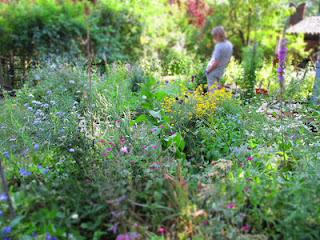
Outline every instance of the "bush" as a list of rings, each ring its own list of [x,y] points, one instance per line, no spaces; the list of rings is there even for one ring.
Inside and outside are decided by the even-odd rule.
[[[69,1],[65,1],[58,3],[50,0],[33,2],[31,4],[29,0],[25,0],[9,4],[1,4],[1,17],[0,17],[3,33],[0,38],[1,47],[0,50],[1,55],[9,55],[8,48],[14,56],[24,57],[27,59],[37,58],[41,55],[54,54],[71,54],[71,56],[76,56],[80,54],[87,55],[87,49],[85,44],[87,39],[87,31],[89,31],[94,53],[98,60],[102,60],[112,62],[117,60],[132,59],[136,58],[140,45],[141,25],[134,15],[134,14],[123,8],[119,9],[114,5],[103,3],[95,5],[78,2]],[[91,11],[89,18],[84,12],[88,6]]]
[[[251,98],[254,94],[256,83],[256,77],[257,71],[260,67],[261,69],[262,59],[262,51],[258,46],[256,43],[256,45],[248,47],[244,49],[243,50],[243,63],[244,75],[243,80],[242,80],[240,85],[242,89],[244,98]]]

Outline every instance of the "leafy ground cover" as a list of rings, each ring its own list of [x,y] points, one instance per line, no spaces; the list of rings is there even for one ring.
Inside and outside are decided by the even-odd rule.
[[[1,104],[0,126],[1,140],[0,148],[2,165],[10,188],[8,196],[5,192],[1,194],[1,237],[6,239],[102,239],[316,239],[320,235],[319,180],[319,117],[319,108],[307,104],[277,101],[268,96],[256,97],[248,105],[224,88],[210,96],[206,95],[201,86],[184,79],[173,81],[163,81],[153,74],[145,73],[137,67],[114,65],[103,77],[94,73],[91,93],[86,73],[81,66],[59,63],[36,69],[31,74],[29,84],[19,91],[16,98],[6,98]],[[8,206],[9,196],[13,204],[15,213],[12,219]]]

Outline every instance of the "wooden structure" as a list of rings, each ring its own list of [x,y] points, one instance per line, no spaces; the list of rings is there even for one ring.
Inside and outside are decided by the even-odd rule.
[[[311,99],[312,103],[316,104],[320,104],[320,8],[319,11],[319,16],[313,16],[304,18],[305,13],[306,9],[305,4],[302,4],[297,7],[296,13],[290,18],[290,27],[286,31],[287,33],[292,34],[303,34],[305,41],[307,44],[306,50],[312,50],[313,54],[316,57],[313,59],[315,62],[316,70],[315,83],[314,81],[313,93]]]
[[[307,50],[314,50],[316,51],[319,46],[320,40],[320,16],[314,16],[310,17],[307,17],[302,20],[296,24],[289,27],[286,32],[290,34],[304,34],[304,38],[307,44]]]

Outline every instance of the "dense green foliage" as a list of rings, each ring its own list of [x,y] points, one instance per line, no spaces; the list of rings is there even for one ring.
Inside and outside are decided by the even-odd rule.
[[[288,1],[266,0],[245,1],[183,0],[179,1],[119,0],[83,1],[23,0],[0,4],[0,57],[11,57],[11,62],[21,58],[26,66],[25,83],[12,98],[5,92],[0,101],[0,152],[1,170],[0,211],[0,238],[25,240],[92,239],[140,240],[203,239],[318,239],[320,235],[320,164],[320,107],[308,104],[315,75],[312,62],[303,70],[293,65],[305,54],[301,37],[289,37],[289,58],[287,62],[285,78],[286,88],[280,99],[277,67],[273,60],[277,40],[291,11],[287,6]],[[235,52],[222,81],[224,88],[211,94],[206,93],[204,70],[213,46],[210,29],[217,24],[224,24],[235,47]]]
[[[116,5],[111,5],[103,2],[96,6],[82,3],[74,3],[71,1],[64,1],[58,5],[55,1],[38,1],[34,4],[30,4],[30,1],[17,1],[16,3],[10,4],[1,4],[1,14],[0,19],[1,31],[0,46],[1,44],[0,55],[6,55],[23,56],[27,58],[40,57],[40,55],[55,54],[62,54],[67,53],[76,56],[81,53],[87,55],[86,43],[88,36],[88,31],[93,47],[93,51],[98,58],[110,61],[131,59],[137,57],[137,49],[139,49],[140,43],[141,28],[140,23],[134,15],[124,8],[116,8]],[[85,15],[87,7],[89,10],[89,16]]]

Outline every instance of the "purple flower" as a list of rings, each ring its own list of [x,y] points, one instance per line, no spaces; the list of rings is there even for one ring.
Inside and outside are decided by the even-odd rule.
[[[10,159],[10,153],[6,151],[5,153],[4,151],[4,156],[8,159]]]
[[[115,234],[118,232],[118,225],[120,224],[117,223],[113,225],[110,229],[114,235]]]
[[[76,151],[75,150],[74,148],[70,148],[68,151],[72,153]]]
[[[141,235],[139,233],[133,232],[128,232],[130,233],[121,234],[117,236],[116,240],[137,240],[141,238]]]
[[[7,226],[3,228],[2,233],[5,235],[9,235],[12,231],[12,227],[11,226]]]
[[[37,151],[40,149],[40,145],[38,144],[34,144],[34,150]]]
[[[4,213],[1,209],[0,211],[0,216],[1,218],[4,214]]]
[[[28,171],[24,168],[21,168],[20,171],[19,171],[22,176],[26,177],[32,175],[32,173]]]
[[[8,199],[8,195],[6,193],[2,193],[1,195],[0,193],[0,201],[7,201]]]
[[[253,157],[251,156],[250,156],[246,159],[249,161],[253,161]]]
[[[281,88],[283,91],[284,85],[285,77],[284,77],[286,65],[286,60],[288,51],[287,44],[288,43],[287,39],[283,38],[281,40],[280,38],[278,49],[278,57],[279,61],[278,76]]]

